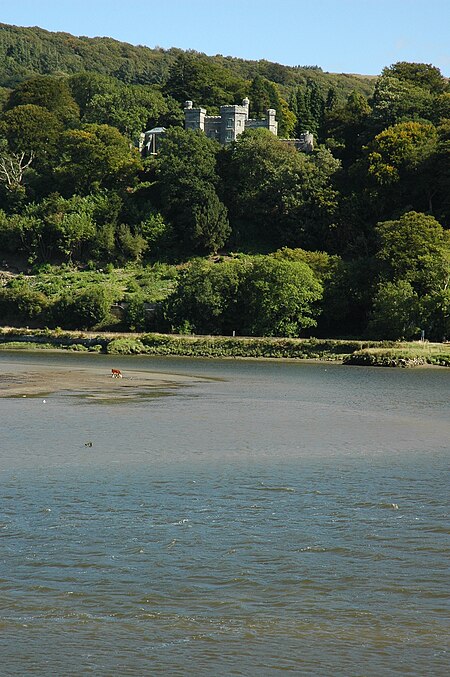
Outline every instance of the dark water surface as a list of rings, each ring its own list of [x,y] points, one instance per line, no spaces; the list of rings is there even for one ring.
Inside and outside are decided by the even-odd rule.
[[[109,403],[61,394],[0,400],[0,676],[135,675],[331,675],[335,676],[448,675],[448,590],[448,493],[450,371],[445,369],[389,370],[287,362],[212,361],[136,357],[114,359],[114,365],[130,375],[134,369],[193,376],[193,380],[164,396]],[[111,367],[110,356],[1,353],[1,370],[22,366]]]

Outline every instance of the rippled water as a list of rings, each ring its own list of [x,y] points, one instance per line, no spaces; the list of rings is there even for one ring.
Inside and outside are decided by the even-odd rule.
[[[23,399],[0,399],[1,432],[0,557],[0,675],[272,675],[288,673],[307,675],[448,675],[448,433],[449,370],[383,370],[285,362],[205,361],[122,358],[114,363],[129,374],[135,369],[193,375],[193,381],[167,396],[111,404],[60,395]],[[1,355],[0,365],[49,364],[110,366],[104,356]]]

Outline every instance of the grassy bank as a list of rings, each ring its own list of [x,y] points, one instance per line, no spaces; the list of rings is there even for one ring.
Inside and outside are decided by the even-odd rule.
[[[374,346],[356,351],[349,355],[344,357],[344,364],[352,365],[371,366],[398,367],[411,367],[425,365],[427,364],[450,367],[450,344],[410,342],[406,343],[393,344],[391,347]]]
[[[450,366],[450,345],[429,343],[406,343],[324,339],[246,338],[242,337],[190,336],[153,334],[123,334],[49,330],[5,329],[0,329],[0,349],[59,349],[84,352],[100,352],[113,355],[131,355],[136,354],[223,358],[277,358],[339,360],[351,365],[406,367],[427,364]]]

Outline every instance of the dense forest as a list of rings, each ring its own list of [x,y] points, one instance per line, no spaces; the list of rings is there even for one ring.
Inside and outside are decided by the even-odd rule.
[[[0,323],[41,327],[151,329],[169,332],[279,336],[366,337],[382,339],[418,339],[422,330],[429,339],[440,340],[450,335],[450,85],[433,65],[401,62],[386,67],[377,78],[325,73],[318,67],[294,67],[189,52],[135,47],[106,38],[86,38],[0,24],[0,261]],[[263,116],[267,108],[276,108],[280,137],[293,138],[308,130],[315,135],[314,152],[302,154],[264,129],[248,130],[225,148],[198,131],[183,129],[183,103],[187,98],[215,113],[221,105],[237,103],[248,95],[253,118]],[[138,151],[140,133],[157,125],[167,128],[157,155],[143,157]],[[125,314],[114,324],[110,306],[121,303]]]

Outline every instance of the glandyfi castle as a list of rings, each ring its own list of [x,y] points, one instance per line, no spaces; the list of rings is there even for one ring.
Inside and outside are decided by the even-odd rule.
[[[250,102],[248,98],[244,98],[241,105],[225,105],[220,107],[220,115],[207,115],[206,109],[202,107],[194,107],[193,102],[189,100],[185,102],[184,110],[185,120],[185,129],[200,130],[208,137],[215,140],[224,145],[235,141],[238,136],[248,129],[263,128],[267,129],[277,137],[278,131],[278,126],[275,109],[267,109],[265,118],[259,119],[253,119],[249,117],[249,108]],[[145,132],[141,138],[140,150],[145,154],[156,154],[160,138],[164,135],[165,128],[159,127]],[[313,134],[306,132],[296,139],[279,139],[284,143],[294,146],[297,150],[305,152],[312,152],[314,143]]]

